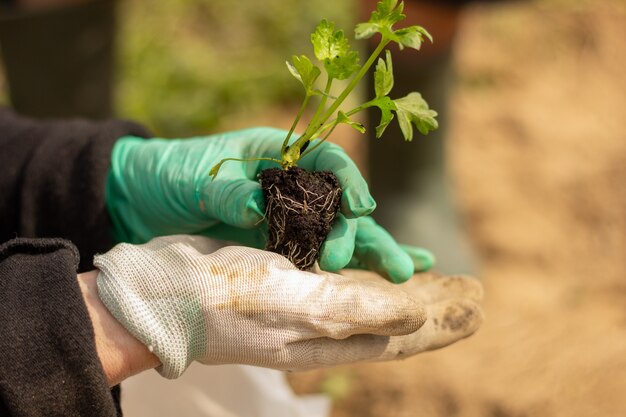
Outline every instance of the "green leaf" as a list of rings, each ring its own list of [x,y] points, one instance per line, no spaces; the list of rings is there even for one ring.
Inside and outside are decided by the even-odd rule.
[[[387,127],[394,118],[392,111],[397,111],[396,105],[393,100],[386,96],[382,96],[384,97],[379,97],[371,101],[370,104],[377,107],[381,110],[381,120],[379,124],[376,128],[376,138],[380,138]]]
[[[314,53],[318,60],[322,61],[327,58],[336,56],[345,52],[345,46],[334,40],[334,23],[323,19],[316,27],[314,31],[311,35],[311,40],[314,49]]]
[[[371,15],[370,22],[378,22],[382,24],[386,24],[390,26],[406,18],[406,15],[403,14],[404,2],[402,1],[398,4],[398,0],[382,0],[377,3],[376,9]]]
[[[368,22],[358,24],[355,29],[355,35],[356,39],[366,39],[372,36],[376,33],[380,33],[384,36],[390,38],[393,33],[392,25],[406,18],[406,15],[403,14],[404,3],[400,1],[399,5],[397,0],[380,0],[376,6],[376,10],[371,13],[370,18]]]
[[[344,112],[340,111],[339,110],[337,119],[337,123],[343,123],[348,125],[352,127],[361,133],[365,133],[366,130],[364,126],[360,123],[352,121]]]
[[[379,27],[377,24],[368,22],[366,23],[360,23],[356,25],[355,30],[355,39],[367,39],[371,37],[376,33],[379,33]]]
[[[335,31],[334,23],[322,19],[311,36],[311,41],[313,45],[315,57],[323,63],[327,73],[330,78],[341,80],[346,79],[356,72],[360,67],[358,52],[350,49],[349,43],[342,30]]]
[[[412,48],[418,50],[420,49],[425,37],[427,37],[432,43],[432,37],[423,27],[415,25],[409,27],[396,30],[393,35],[392,39],[398,43],[400,49],[403,49],[405,47]]]
[[[399,124],[404,137],[408,141],[413,140],[413,130],[412,123],[424,135],[438,127],[438,123],[436,119],[437,113],[429,108],[427,103],[418,92],[413,92],[404,97],[399,99],[393,100],[395,106]]]
[[[292,57],[293,64],[288,61],[286,63],[291,74],[303,84],[307,95],[311,95],[316,94],[314,87],[315,82],[321,73],[320,69],[313,64],[306,55],[296,56]]]
[[[417,25],[409,27],[410,28],[415,28],[414,30],[418,31],[422,36],[427,38],[432,44],[433,42],[433,38],[431,34],[424,28],[420,26]]]
[[[209,176],[213,178],[214,180],[222,166],[226,161],[227,160],[222,160],[217,164],[212,167],[209,173]]]
[[[358,24],[355,29],[355,37],[358,39],[364,39],[369,38],[376,33],[380,33],[388,40],[398,43],[400,50],[406,47],[419,50],[425,38],[428,38],[432,43],[432,36],[422,27],[416,25],[394,30],[393,25],[406,17],[403,13],[404,2],[398,4],[397,0],[382,0],[377,5],[376,10],[372,13],[368,22]]]
[[[391,52],[388,50],[386,50],[386,61],[379,57],[374,75],[375,93],[377,98],[385,96],[390,92],[392,88],[394,83],[392,61],[391,56]]]

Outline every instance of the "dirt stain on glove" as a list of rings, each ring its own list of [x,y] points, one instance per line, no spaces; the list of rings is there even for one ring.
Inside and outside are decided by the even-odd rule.
[[[441,327],[444,330],[448,330],[455,332],[459,331],[466,332],[475,322],[476,310],[465,305],[456,304],[447,307],[444,313],[443,320]]]

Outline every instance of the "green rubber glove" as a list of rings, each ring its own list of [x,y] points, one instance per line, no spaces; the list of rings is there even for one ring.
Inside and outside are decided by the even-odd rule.
[[[211,168],[224,158],[242,158],[267,157],[279,159],[282,142],[287,133],[283,130],[268,128],[253,128],[221,134],[187,139],[144,139],[124,136],[115,144],[112,154],[112,164],[107,180],[106,195],[107,207],[114,226],[115,237],[119,242],[144,243],[157,236],[175,234],[198,234],[237,242],[259,248],[264,246],[263,216],[264,200],[260,185],[256,179],[260,170],[278,166],[270,161],[226,162],[214,180],[208,175]],[[401,249],[385,231],[371,221],[358,221],[375,209],[375,203],[364,180],[355,164],[339,146],[326,142],[300,161],[299,166],[310,171],[331,171],[335,173],[343,190],[340,212],[321,252],[320,267],[333,271],[343,268],[352,260],[354,265],[361,265],[380,272],[395,282],[402,282],[412,275],[413,262],[405,250]]]
[[[407,281],[414,273],[427,271],[435,264],[435,256],[428,250],[411,246],[398,244],[392,236],[369,216],[347,221],[356,223],[354,250],[350,262],[346,267],[350,268],[363,269],[374,271],[387,278],[394,283],[401,283]],[[334,271],[336,265],[323,265],[334,260],[334,254],[342,252],[334,240],[326,240],[322,248],[322,254],[328,254],[320,260],[321,268]]]

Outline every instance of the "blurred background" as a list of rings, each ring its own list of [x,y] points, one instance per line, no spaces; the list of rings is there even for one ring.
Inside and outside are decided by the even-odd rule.
[[[626,2],[622,0],[536,0],[470,4],[455,16],[454,44],[449,47],[451,75],[447,80],[445,106],[445,124],[445,168],[452,197],[443,206],[454,205],[455,229],[469,260],[460,271],[477,274],[486,286],[486,322],[475,336],[456,345],[400,362],[359,365],[289,375],[290,382],[298,393],[325,392],[334,398],[334,417],[447,416],[519,417],[534,416],[626,416],[626,143],[624,124],[626,113]],[[113,105],[115,115],[145,123],[156,135],[182,137],[262,124],[288,128],[300,101],[300,88],[285,69],[284,61],[293,54],[310,53],[308,35],[320,18],[327,17],[348,30],[361,13],[361,1],[309,0],[305,2],[200,0],[173,0],[157,2],[119,1]],[[371,162],[366,139],[346,130],[335,136],[367,173]],[[0,73],[0,102],[9,103],[8,84]],[[416,21],[430,30],[429,20],[414,16]],[[395,168],[393,158],[385,162],[392,172]],[[414,141],[430,141],[434,138],[417,136]]]

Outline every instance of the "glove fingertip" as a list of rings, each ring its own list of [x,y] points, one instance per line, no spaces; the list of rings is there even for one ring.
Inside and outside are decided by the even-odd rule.
[[[344,191],[342,198],[341,212],[348,218],[356,218],[369,215],[376,209],[377,204],[369,192],[355,192],[351,187]]]
[[[245,178],[234,178],[226,180],[220,180],[210,183],[208,187],[198,192],[203,193],[196,198],[199,199],[200,209],[208,218],[222,222],[232,226],[248,229],[253,228],[259,224],[264,217],[264,205],[263,193],[259,183]]]
[[[334,272],[346,267],[352,258],[355,248],[355,237],[357,224],[355,220],[348,219],[342,214],[338,214],[333,224],[333,227],[322,245],[320,252],[320,259],[319,264],[322,269],[327,271]]]
[[[259,224],[264,218],[264,211],[263,209],[264,203],[262,191],[260,189],[250,192],[249,194],[245,199],[244,203],[241,207],[241,212],[236,221],[236,226],[243,228],[253,228]]]
[[[345,246],[331,243],[324,243],[321,250],[319,265],[322,270],[333,272],[339,271],[348,265],[352,256],[352,253],[348,253],[348,250],[344,250]]]
[[[381,335],[392,336],[401,336],[411,334],[419,330],[424,325],[427,320],[427,316],[426,309],[412,298],[407,296],[404,299],[400,298],[394,299],[396,309],[394,315],[384,327],[383,331],[377,332]]]
[[[399,284],[403,283],[407,281],[413,276],[414,272],[414,265],[413,261],[409,255],[401,251],[391,262],[384,266],[386,274],[390,280],[394,283]]]
[[[436,261],[435,255],[430,251],[426,249],[404,245],[399,246],[409,255],[412,260],[414,267],[415,272],[424,272],[430,270],[434,265]]]
[[[256,215],[259,219],[264,217],[264,200],[262,190],[259,189],[252,192],[246,204],[246,209],[250,211]]]

